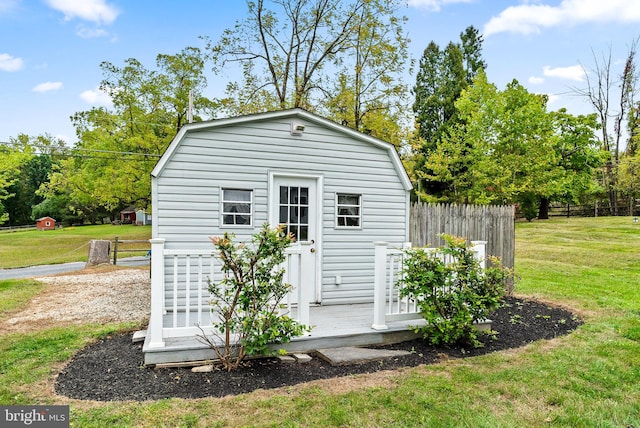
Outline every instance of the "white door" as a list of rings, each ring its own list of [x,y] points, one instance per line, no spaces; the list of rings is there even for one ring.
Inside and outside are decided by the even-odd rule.
[[[318,222],[319,217],[317,199],[317,179],[302,177],[283,177],[275,176],[273,182],[273,193],[271,197],[271,215],[270,224],[275,225],[281,225],[286,232],[293,234],[295,241],[292,246],[299,246],[303,251],[311,253],[313,257],[307,257],[308,265],[303,268],[302,277],[302,285],[308,289],[306,295],[310,297],[310,302],[319,302],[320,298],[316,285],[318,276],[317,272]]]

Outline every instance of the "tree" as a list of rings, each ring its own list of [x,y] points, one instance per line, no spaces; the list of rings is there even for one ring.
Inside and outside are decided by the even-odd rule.
[[[83,224],[86,220],[81,210],[73,211],[73,203],[67,194],[55,194],[49,196],[41,202],[32,208],[32,217],[35,219],[47,216],[49,216],[55,219],[62,224],[70,226],[76,224]]]
[[[628,51],[624,66],[617,79],[613,75],[613,66],[611,50],[600,58],[593,54],[594,65],[590,69],[585,68],[586,88],[574,88],[575,92],[589,100],[597,114],[601,131],[602,147],[608,155],[603,175],[604,185],[607,191],[612,215],[618,215],[618,167],[620,162],[621,144],[623,142],[624,122],[634,104],[634,97],[638,89],[638,70],[636,64],[636,53],[639,39],[634,39]],[[619,93],[616,97],[613,92],[616,85],[619,89]]]
[[[599,127],[596,114],[574,116],[569,114],[565,108],[549,113],[553,124],[552,147],[555,153],[555,164],[551,167],[559,169],[557,193],[541,196],[538,214],[538,219],[547,219],[550,200],[567,203],[578,203],[585,198],[601,191],[596,179],[596,170],[602,166],[604,158],[596,134]]]
[[[30,223],[31,207],[41,200],[40,196],[35,193],[42,183],[46,182],[53,162],[51,156],[60,153],[65,146],[63,141],[47,134],[31,137],[25,134],[20,134],[15,138],[11,137],[9,142],[0,147],[0,223],[8,221],[15,225]]]
[[[354,22],[352,34],[348,42],[345,55],[337,60],[337,65],[341,67],[333,84],[333,89],[325,90],[327,98],[328,117],[336,121],[359,131],[381,138],[399,145],[403,137],[400,125],[404,112],[406,87],[402,82],[401,76],[408,59],[407,47],[408,41],[403,32],[402,25],[407,18],[395,16],[399,5],[397,1],[378,2],[372,1],[365,3]]]
[[[420,60],[416,81],[413,91],[415,98],[413,109],[418,135],[421,139],[421,143],[417,148],[415,166],[420,171],[416,174],[419,178],[418,189],[423,195],[428,194],[438,199],[447,193],[447,183],[434,181],[436,174],[428,169],[426,162],[427,158],[438,149],[442,139],[461,122],[455,104],[465,89],[470,85],[477,74],[487,67],[481,55],[483,38],[472,25],[460,34],[461,43],[450,42],[443,51],[433,40],[426,48]]]
[[[427,153],[436,147],[440,138],[447,128],[456,123],[456,113],[455,102],[459,97],[462,91],[467,87],[466,74],[463,64],[463,57],[460,45],[451,42],[442,52],[435,43],[431,42],[424,52],[420,62],[420,68],[417,75],[414,88],[415,100],[413,107],[418,127],[418,131],[425,144],[423,151]]]
[[[434,172],[433,179],[446,185],[448,201],[482,203],[518,203],[526,218],[530,220],[536,216],[546,219],[550,200],[574,203],[598,190],[595,172],[602,163],[602,155],[595,135],[598,125],[595,115],[573,116],[564,109],[550,113],[546,111],[547,96],[531,94],[514,79],[503,91],[487,81],[485,73],[481,71],[474,80],[473,85],[463,92],[456,105],[461,121],[442,139],[438,149],[427,157],[427,169]]]
[[[461,121],[443,139],[437,150],[427,157],[427,168],[435,173],[433,179],[447,184],[450,202],[492,203],[506,203],[529,202],[532,195],[539,197],[551,195],[557,191],[559,172],[553,166],[555,162],[555,153],[551,146],[552,123],[546,111],[546,97],[530,93],[514,79],[502,92],[487,81],[486,75],[481,71],[474,80],[473,85],[463,92],[456,104]]]
[[[32,213],[32,207],[40,203],[44,198],[37,192],[42,184],[47,183],[53,166],[57,161],[53,159],[65,151],[65,142],[46,134],[33,137],[20,133],[16,138],[11,138],[9,143],[14,149],[29,154],[24,157],[17,171],[14,183],[5,190],[12,195],[5,200],[6,210],[10,217],[11,224],[16,225],[30,224],[33,220]]]
[[[475,27],[471,26],[460,34],[461,43],[450,42],[444,50],[440,50],[439,46],[432,40],[426,48],[421,59],[414,89],[415,100],[413,107],[420,137],[424,139],[427,150],[436,147],[439,139],[450,127],[457,123],[455,103],[463,91],[472,83],[475,76],[482,70],[486,69],[486,65],[481,55],[483,38]]]
[[[618,183],[619,189],[625,192],[629,198],[629,214],[638,216],[638,203],[640,196],[640,153],[628,154],[630,153],[626,153],[620,158],[619,171],[619,179]]]
[[[618,188],[629,196],[629,214],[634,214],[638,212],[638,202],[640,195],[640,102],[637,102],[629,111],[627,123],[628,138],[625,152],[623,154],[620,159],[618,175]]]
[[[207,82],[204,73],[204,59],[199,48],[186,48],[175,55],[158,55],[156,59],[156,70],[150,70],[134,58],[127,59],[122,67],[106,62],[101,63],[104,78],[99,88],[112,98],[113,108],[95,107],[90,110],[76,113],[72,118],[79,140],[73,148],[73,156],[61,162],[59,170],[53,174],[46,194],[50,196],[64,194],[68,195],[75,212],[86,216],[93,222],[106,215],[113,218],[120,209],[129,205],[148,207],[150,203],[150,173],[153,167],[176,133],[187,121],[191,95],[195,120],[201,120],[200,114],[213,114],[217,106],[202,95]]]
[[[407,39],[402,34],[402,18],[395,16],[401,2],[376,0],[279,0],[269,1],[248,2],[248,17],[223,33],[222,37],[215,42],[207,38],[207,47],[216,72],[232,64],[238,65],[243,73],[242,81],[230,83],[227,87],[227,97],[220,103],[231,114],[245,114],[277,109],[300,107],[324,115],[353,128],[379,136],[396,134],[388,128],[396,119],[399,111],[393,103],[403,95],[403,85],[397,83],[407,58]]]
[[[478,29],[472,26],[468,26],[460,35],[463,60],[463,67],[465,71],[467,84],[471,85],[476,75],[481,71],[486,70],[487,65],[482,56],[482,48],[483,38]]]
[[[630,156],[634,156],[640,152],[640,102],[637,102],[629,112],[627,124],[628,133],[628,137],[626,149],[626,155]]]
[[[282,109],[289,107],[309,107],[312,93],[316,88],[321,87],[322,71],[325,66],[335,60],[336,56],[346,49],[352,29],[359,12],[364,6],[366,2],[362,0],[346,3],[336,0],[302,0],[290,1],[284,0],[270,2],[280,7],[279,13],[269,9],[263,0],[248,3],[248,16],[245,21],[237,22],[233,29],[226,29],[218,43],[207,39],[209,52],[217,70],[230,62],[238,62],[243,68],[245,81],[250,83],[258,90],[268,87]],[[259,63],[264,68],[255,75],[251,63]]]
[[[21,164],[29,157],[30,153],[24,153],[10,147],[4,146],[0,146],[0,224],[1,224],[9,220],[9,215],[7,212],[4,204],[7,199],[14,195],[10,192],[10,188],[18,179],[18,174]]]

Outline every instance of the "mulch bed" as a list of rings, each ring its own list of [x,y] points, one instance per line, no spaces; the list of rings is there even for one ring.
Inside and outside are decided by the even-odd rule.
[[[443,355],[453,358],[466,358],[506,349],[519,347],[541,339],[549,339],[567,334],[576,329],[582,322],[570,312],[533,301],[510,297],[505,300],[505,305],[490,316],[493,322],[492,329],[499,333],[496,340],[484,339],[484,346],[476,349],[461,347],[436,347],[428,345],[420,339],[387,346],[383,348],[412,351],[409,355],[366,363],[334,367],[318,358],[313,358],[311,362],[299,364],[285,364],[274,358],[250,360],[236,372],[229,373],[221,368],[208,373],[194,373],[188,368],[156,369],[144,366],[141,344],[132,344],[131,334],[114,335],[89,346],[78,353],[58,376],[55,387],[57,393],[71,398],[103,401],[126,400],[154,400],[173,397],[187,398],[216,397],[245,393],[260,389],[268,389],[288,386],[311,381],[434,363],[442,360]]]

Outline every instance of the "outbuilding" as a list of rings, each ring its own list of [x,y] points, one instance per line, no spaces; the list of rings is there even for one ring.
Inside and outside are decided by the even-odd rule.
[[[294,246],[306,260],[300,268],[303,278],[299,284],[310,303],[319,306],[374,302],[374,243],[381,241],[399,248],[408,240],[411,182],[393,145],[301,109],[284,110],[189,124],[182,127],[152,172],[152,301],[150,330],[165,328],[163,333],[151,331],[144,348],[163,347],[165,338],[195,333],[192,324],[201,317],[191,314],[194,299],[205,302],[207,275],[196,255],[212,254],[213,248],[209,237],[232,232],[238,241],[248,241],[266,223],[283,226],[297,238]],[[184,266],[177,261],[179,257],[187,257]],[[165,327],[180,324],[183,329]]]
[[[46,216],[47,217],[43,217],[36,220],[36,224],[37,230],[54,230],[56,226],[56,220],[50,217]]]
[[[140,225],[150,225],[151,223],[151,214],[146,212],[146,210],[142,209],[137,209],[135,212],[135,224]]]
[[[136,211],[135,206],[130,206],[120,211],[120,220],[122,224],[135,224],[136,222]]]

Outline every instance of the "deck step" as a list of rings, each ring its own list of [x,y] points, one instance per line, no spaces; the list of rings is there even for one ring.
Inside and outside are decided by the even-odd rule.
[[[364,363],[372,361],[378,361],[384,359],[408,355],[411,353],[409,351],[377,349],[353,347],[342,347],[338,348],[319,349],[315,352],[320,358],[328,362],[333,366],[339,366]]]
[[[144,342],[147,334],[147,330],[142,330],[134,332],[132,339],[133,344],[134,343],[137,343]]]

